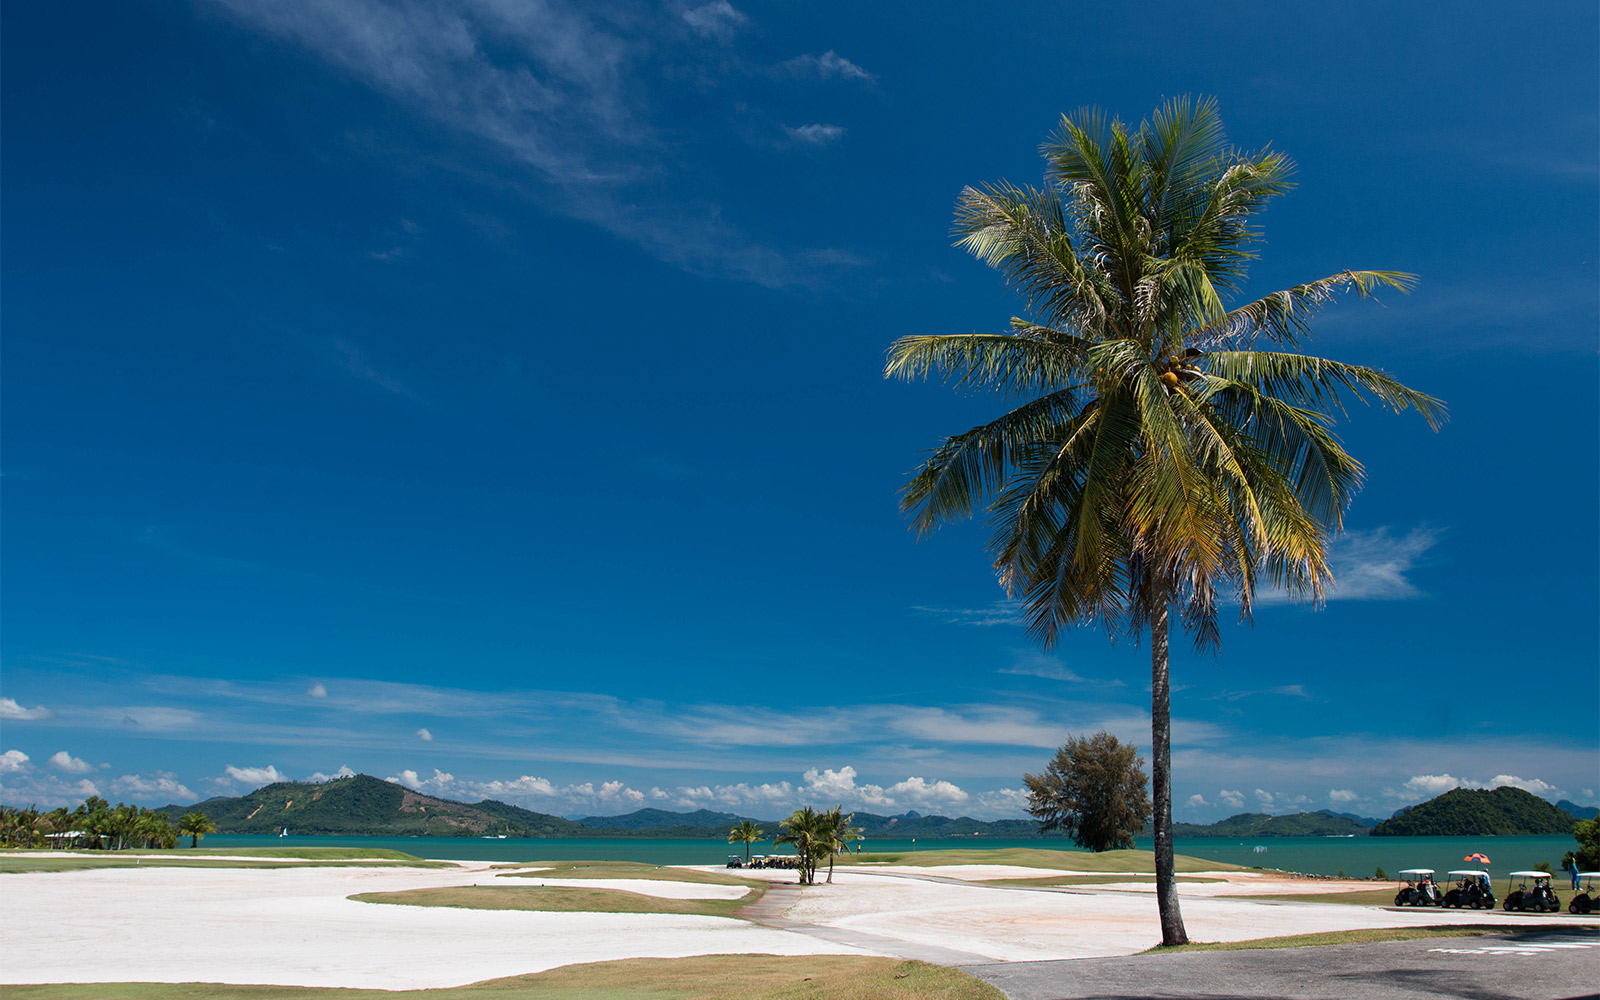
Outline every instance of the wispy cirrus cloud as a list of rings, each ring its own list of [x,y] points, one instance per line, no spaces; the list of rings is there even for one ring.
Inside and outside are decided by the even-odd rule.
[[[1424,556],[1437,545],[1444,532],[1425,526],[1420,526],[1401,536],[1392,535],[1388,528],[1349,532],[1336,538],[1330,548],[1329,559],[1335,582],[1325,595],[1328,601],[1412,600],[1426,596],[1408,577],[1423,561]],[[1263,590],[1256,595],[1256,604],[1263,606],[1289,603],[1290,599],[1285,592]]]
[[[705,60],[692,82],[659,53],[712,44],[728,46],[749,18],[726,0],[662,9],[613,3],[579,4],[565,0],[513,4],[502,0],[353,0],[332,4],[292,0],[204,0],[243,27],[312,54],[421,119],[449,129],[467,176],[495,175],[509,164],[508,186],[526,191],[550,211],[591,223],[690,273],[734,278],[772,287],[821,283],[858,264],[854,255],[831,248],[777,248],[743,232],[722,205],[707,202],[688,147],[648,118],[660,91],[694,86],[696,99],[705,100],[705,86],[744,72],[738,59]],[[408,253],[415,234],[406,234],[372,256],[391,261]],[[835,137],[814,131],[806,142],[819,143]],[[843,65],[830,60],[830,72],[843,72]]]
[[[1017,652],[1014,663],[997,671],[1002,674],[1039,677],[1045,679],[1104,687],[1126,687],[1125,682],[1118,679],[1103,679],[1082,676],[1068,668],[1058,657],[1032,650]]]
[[[857,80],[868,84],[876,80],[875,75],[829,48],[823,55],[803,54],[783,62],[780,67],[795,78],[806,78]]]
[[[815,146],[823,146],[842,138],[846,131],[844,127],[831,124],[814,123],[797,127],[784,126],[784,129],[791,139],[803,144]]]
[[[924,606],[913,606],[912,610],[918,614],[937,619],[945,624],[984,627],[1007,625],[1014,626],[1025,626],[1027,622],[1020,602],[1012,600],[1003,600],[982,608],[948,608]]]

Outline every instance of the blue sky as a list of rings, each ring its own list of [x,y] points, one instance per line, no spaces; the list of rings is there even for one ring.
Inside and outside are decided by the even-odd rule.
[[[1380,367],[1451,404],[1446,428],[1358,407],[1338,430],[1370,474],[1334,554],[1340,586],[1324,610],[1277,604],[1225,632],[1220,657],[1174,647],[1177,815],[1188,820],[1322,807],[1380,816],[1456,785],[1506,782],[1592,805],[1600,788],[1597,540],[1597,19],[1593,4],[1455,5],[1227,6],[824,4],[199,0],[128,5],[9,5],[3,39],[3,566],[0,800],[58,805],[89,794],[159,805],[351,769],[465,800],[491,796],[561,815],[707,806],[774,817],[803,802],[993,817],[1022,815],[1021,781],[1068,735],[1103,729],[1148,743],[1147,652],[1084,628],[1047,654],[1031,645],[989,571],[981,525],[958,525],[918,544],[896,508],[896,491],[924,449],[996,412],[996,401],[881,379],[883,350],[897,335],[998,329],[1021,308],[994,273],[949,245],[950,210],[963,184],[1042,177],[1037,147],[1067,111],[1092,103],[1136,122],[1169,95],[1214,94],[1238,145],[1283,149],[1299,163],[1299,188],[1270,208],[1250,295],[1353,267],[1416,271],[1416,293],[1332,307],[1311,350]]]

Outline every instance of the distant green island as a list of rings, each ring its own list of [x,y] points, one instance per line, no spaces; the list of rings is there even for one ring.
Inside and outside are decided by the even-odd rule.
[[[704,809],[683,813],[648,808],[617,816],[594,816],[572,819],[537,812],[490,799],[471,804],[434,797],[366,774],[316,783],[279,781],[238,797],[217,797],[194,805],[170,805],[158,810],[174,818],[198,808],[225,834],[275,834],[286,830],[295,835],[558,838],[725,839],[731,826],[753,818],[771,835],[778,831],[778,821]],[[1401,811],[1385,821],[1325,811],[1279,815],[1243,813],[1212,824],[1175,823],[1175,837],[1257,838],[1311,836],[1448,836],[1570,833],[1575,812],[1594,812],[1573,806],[1569,812],[1520,789],[1504,787],[1490,791],[1458,789]],[[853,823],[868,839],[971,838],[1065,840],[1061,834],[1040,834],[1033,820],[982,821],[968,817],[924,816],[912,811],[894,817],[856,812]]]
[[[1573,814],[1535,795],[1517,788],[1503,786],[1492,790],[1456,788],[1433,799],[1401,810],[1389,819],[1377,824],[1371,833],[1375,836],[1535,835],[1571,834],[1576,818]]]

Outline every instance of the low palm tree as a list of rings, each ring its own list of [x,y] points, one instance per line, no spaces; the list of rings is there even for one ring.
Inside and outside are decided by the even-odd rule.
[[[752,820],[743,820],[729,830],[728,843],[744,842],[746,849],[746,863],[750,862],[751,852],[751,844],[764,838],[766,832]]]
[[[177,827],[178,834],[191,836],[191,848],[197,847],[198,840],[211,833],[215,833],[217,829],[214,823],[200,810],[194,810],[180,817]]]
[[[1226,300],[1241,289],[1258,237],[1252,218],[1267,202],[1289,190],[1293,164],[1277,152],[1243,153],[1228,144],[1214,101],[1177,99],[1133,130],[1091,108],[1063,117],[1060,133],[1042,148],[1050,167],[1043,189],[1002,183],[961,192],[954,227],[958,244],[1000,271],[1021,295],[1030,316],[1012,319],[1007,333],[903,337],[889,351],[885,376],[915,380],[936,372],[963,389],[993,392],[1014,407],[995,420],[943,440],[908,482],[901,500],[919,534],[983,508],[991,519],[993,565],[1007,594],[1022,601],[1032,634],[1048,649],[1069,626],[1089,622],[1150,642],[1155,862],[1163,944],[1186,942],[1176,891],[1171,822],[1169,623],[1175,605],[1183,627],[1203,649],[1218,645],[1217,607],[1231,599],[1249,619],[1258,582],[1316,604],[1333,582],[1326,551],[1364,474],[1329,429],[1347,394],[1418,412],[1437,429],[1444,405],[1377,370],[1297,353],[1318,310],[1342,289],[1367,297],[1383,286],[1406,292],[1415,278],[1397,271],[1344,271],[1228,309]]]
[[[821,829],[821,817],[812,807],[808,806],[794,812],[789,818],[781,822],[780,826],[786,831],[775,838],[774,845],[791,844],[796,848],[800,885],[813,885],[816,862],[818,858]]]

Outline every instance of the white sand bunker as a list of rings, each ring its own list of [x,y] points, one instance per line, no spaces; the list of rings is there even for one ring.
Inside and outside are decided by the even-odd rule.
[[[344,898],[352,894],[482,883],[482,873],[458,870],[381,869],[353,867],[275,870],[159,868],[0,875],[7,920],[0,922],[0,983],[97,982],[209,982],[398,989],[444,987],[543,970],[567,964],[639,957],[679,957],[708,954],[875,954],[865,950],[732,919],[691,915],[501,911],[359,903]],[[638,880],[613,880],[636,892]]]

